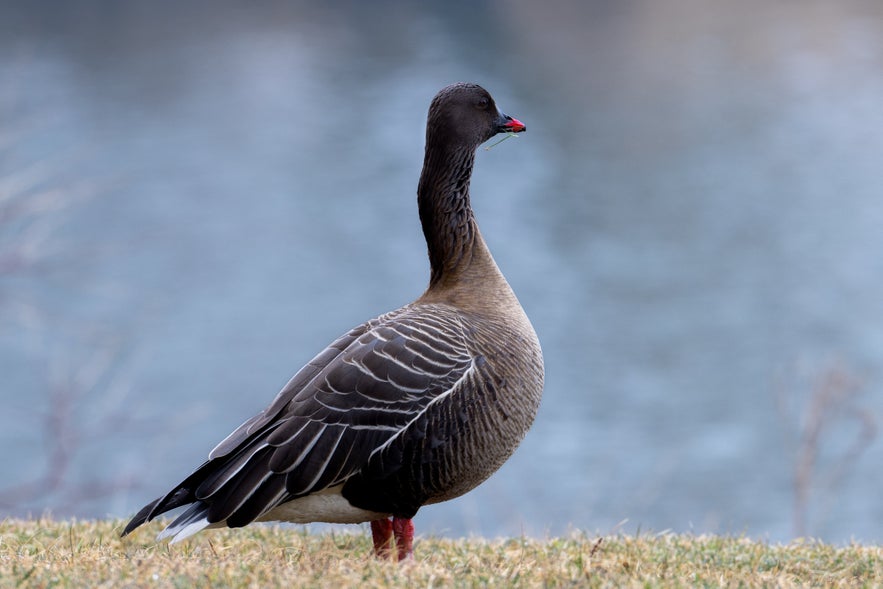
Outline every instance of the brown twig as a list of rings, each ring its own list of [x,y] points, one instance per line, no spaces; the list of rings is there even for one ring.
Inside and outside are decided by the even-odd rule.
[[[823,478],[826,482],[825,487],[831,489],[842,483],[848,472],[862,453],[867,449],[878,433],[876,421],[871,411],[854,406],[864,387],[860,380],[841,366],[836,365],[827,369],[814,379],[796,434],[795,460],[793,486],[794,491],[793,532],[796,537],[805,537],[808,531],[807,522],[814,483]],[[838,420],[845,420],[851,424],[857,424],[858,431],[854,440],[827,473],[820,472],[819,456],[825,445],[824,435]],[[793,413],[784,398],[784,393],[779,393],[780,411],[784,417]]]

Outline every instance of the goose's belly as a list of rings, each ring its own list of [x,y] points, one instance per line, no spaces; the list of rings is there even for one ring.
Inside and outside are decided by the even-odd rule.
[[[281,521],[304,524],[314,522],[341,523],[362,523],[387,517],[391,514],[362,509],[354,506],[340,494],[343,485],[338,485],[316,493],[289,501],[276,507],[259,517],[257,521]]]

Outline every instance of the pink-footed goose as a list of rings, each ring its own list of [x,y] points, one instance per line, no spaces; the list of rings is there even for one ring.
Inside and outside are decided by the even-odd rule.
[[[208,460],[168,493],[145,506],[127,525],[122,535],[174,508],[188,506],[158,537],[180,540],[208,527],[240,527],[255,521],[370,523],[377,556],[392,556],[394,543],[399,560],[412,555],[413,518],[421,506],[452,499],[470,491],[494,473],[514,451],[534,420],[542,394],[544,370],[540,345],[531,324],[481,236],[470,203],[469,188],[477,146],[500,132],[524,132],[525,124],[500,112],[490,94],[479,85],[460,83],[443,88],[432,101],[428,115],[424,164],[418,187],[419,214],[428,249],[431,271],[428,289],[416,301],[357,326],[324,349],[290,380],[267,408],[241,425],[210,452]]]

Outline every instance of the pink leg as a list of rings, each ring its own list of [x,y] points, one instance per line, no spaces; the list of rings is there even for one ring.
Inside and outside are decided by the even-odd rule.
[[[398,556],[398,561],[401,562],[413,555],[413,548],[414,526],[412,520],[403,518],[393,517],[392,522],[392,530],[396,541]]]
[[[375,555],[379,558],[390,558],[393,540],[393,522],[389,519],[380,519],[371,521],[371,526]]]

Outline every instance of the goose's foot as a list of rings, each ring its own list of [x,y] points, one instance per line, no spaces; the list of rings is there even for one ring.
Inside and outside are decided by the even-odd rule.
[[[394,517],[392,520],[392,530],[395,537],[398,555],[398,561],[401,562],[413,556],[413,547],[414,525],[411,519]]]
[[[378,519],[370,522],[371,526],[375,554],[378,558],[382,558],[386,559],[391,557],[393,541],[393,523],[391,519]]]
[[[371,521],[371,527],[375,554],[378,558],[389,559],[392,555],[393,539],[397,550],[398,561],[401,562],[413,556],[414,525],[411,519],[394,517],[390,519],[382,519]]]

